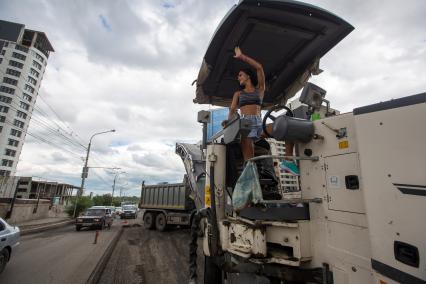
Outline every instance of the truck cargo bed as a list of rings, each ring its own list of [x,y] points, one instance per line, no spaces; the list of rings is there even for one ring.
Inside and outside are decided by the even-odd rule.
[[[141,196],[141,200],[140,207],[143,208],[178,210],[190,210],[193,205],[190,201],[188,197],[189,193],[189,187],[184,183],[176,183],[174,184],[146,185],[142,185]]]

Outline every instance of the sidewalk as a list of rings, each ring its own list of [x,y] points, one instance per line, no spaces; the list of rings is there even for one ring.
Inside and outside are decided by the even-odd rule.
[[[67,217],[52,217],[48,218],[38,219],[15,224],[9,224],[13,226],[18,226],[20,230],[20,234],[23,235],[40,232],[46,230],[55,228],[69,224],[73,223],[74,219]]]

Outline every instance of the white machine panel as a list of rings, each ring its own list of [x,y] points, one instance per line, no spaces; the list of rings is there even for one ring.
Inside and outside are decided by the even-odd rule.
[[[365,203],[370,234],[372,253],[372,265],[374,269],[384,275],[393,275],[394,278],[403,276],[407,280],[401,281],[407,283],[423,283],[426,279],[426,125],[426,93],[401,99],[382,105],[370,106],[355,112],[355,124],[357,133],[362,180],[364,188]]]
[[[336,210],[358,213],[365,213],[364,203],[362,188],[358,181],[359,187],[356,189],[351,189],[347,187],[346,180],[350,178],[359,181],[360,177],[359,162],[357,153],[350,153],[348,154],[338,155],[325,158],[326,187],[328,194],[328,203],[329,209]]]

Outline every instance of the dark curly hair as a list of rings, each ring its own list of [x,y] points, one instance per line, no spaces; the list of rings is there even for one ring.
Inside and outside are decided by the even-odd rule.
[[[245,68],[241,70],[239,71],[241,71],[248,75],[251,81],[255,88],[256,86],[257,88],[258,82],[257,73],[252,69],[250,68]]]

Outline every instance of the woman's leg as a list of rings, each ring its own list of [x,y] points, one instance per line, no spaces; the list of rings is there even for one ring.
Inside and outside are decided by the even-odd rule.
[[[241,138],[241,146],[244,159],[244,161],[246,161],[254,157],[254,148],[253,139],[249,138]]]

